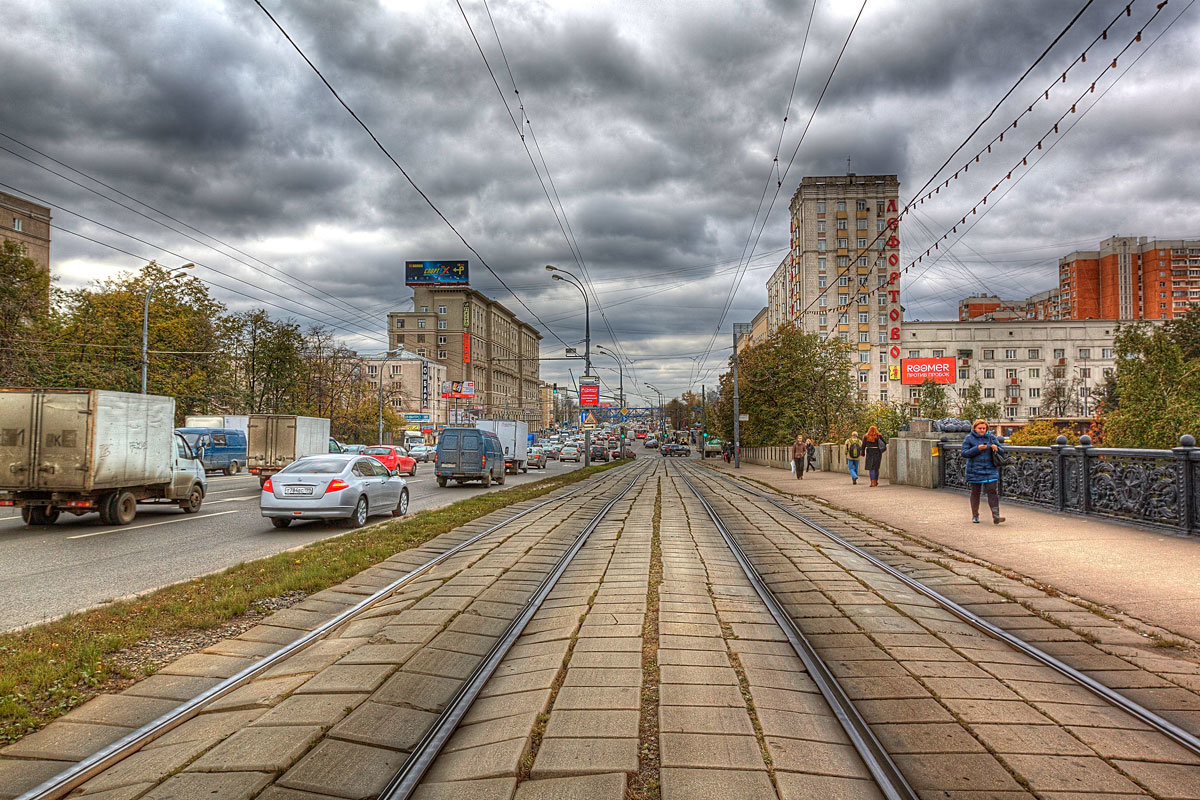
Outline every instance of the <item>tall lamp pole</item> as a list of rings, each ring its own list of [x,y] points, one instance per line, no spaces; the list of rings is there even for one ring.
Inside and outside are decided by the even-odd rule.
[[[614,358],[618,366],[619,372],[619,402],[621,407],[625,409],[625,399],[623,385],[623,361],[618,355],[608,351],[600,344],[597,348],[598,354],[606,355]]]
[[[662,401],[663,396],[662,392],[648,382],[644,384],[658,395],[659,403],[659,420],[658,425],[660,438],[664,430],[664,425]]]
[[[142,336],[141,381],[141,394],[147,394],[148,343],[148,326],[149,304],[152,294],[156,286],[152,284],[147,287],[144,297]],[[169,275],[162,283],[185,276],[186,270],[194,268],[194,263],[188,263],[179,267],[179,271]]]
[[[384,375],[388,361],[392,358],[398,355],[398,351],[393,350],[384,352],[379,370],[378,413],[378,435],[377,442],[381,445],[384,443],[383,438],[383,399]]]
[[[753,325],[745,323],[734,323],[733,330],[733,427],[734,468],[740,468],[740,420],[738,374],[738,342],[740,336],[750,334]]]
[[[583,298],[585,305],[585,374],[591,376],[590,347],[590,304],[587,294],[578,278],[572,273],[552,265],[546,265],[546,269],[552,273],[551,277],[553,280],[564,281],[574,286],[579,290]],[[584,431],[584,467],[590,466],[590,456],[591,434],[590,429]]]

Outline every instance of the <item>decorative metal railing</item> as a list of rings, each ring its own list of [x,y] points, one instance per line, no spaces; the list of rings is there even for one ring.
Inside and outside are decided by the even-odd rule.
[[[1057,444],[1049,447],[1005,446],[1014,461],[1000,470],[1000,489],[1003,497],[1063,511],[1123,519],[1193,533],[1200,533],[1200,451],[1191,435],[1180,436],[1180,446],[1169,450],[1150,450],[1091,447],[1091,437],[1084,435],[1077,446],[1068,445],[1065,436],[1060,436]],[[939,466],[940,486],[952,489],[968,489],[960,440],[942,439]]]

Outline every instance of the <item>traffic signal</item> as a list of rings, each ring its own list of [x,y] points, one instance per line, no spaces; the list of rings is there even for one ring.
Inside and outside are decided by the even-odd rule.
[[[552,387],[553,389],[553,394],[557,394],[558,392],[558,388],[557,383],[554,383]]]
[[[703,439],[704,438],[708,438],[708,433],[706,432],[702,434]]]

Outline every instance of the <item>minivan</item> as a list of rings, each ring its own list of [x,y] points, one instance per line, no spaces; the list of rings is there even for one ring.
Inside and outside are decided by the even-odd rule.
[[[435,473],[438,486],[445,487],[451,478],[460,485],[469,480],[480,480],[487,488],[493,480],[502,485],[505,481],[505,466],[503,450],[499,437],[495,433],[467,427],[443,428],[437,444]]]
[[[176,429],[184,438],[195,454],[199,456],[206,471],[218,470],[227,475],[237,474],[246,463],[247,453],[247,439],[245,431],[238,429],[218,428],[187,427]]]

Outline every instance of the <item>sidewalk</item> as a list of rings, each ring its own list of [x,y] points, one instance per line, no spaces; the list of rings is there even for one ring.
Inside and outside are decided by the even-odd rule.
[[[811,496],[901,530],[909,534],[1014,571],[1067,594],[1122,611],[1133,617],[1200,642],[1200,540],[1089,518],[1071,516],[1002,501],[1003,525],[992,525],[985,498],[981,498],[981,524],[971,524],[968,496],[955,492],[881,483],[872,489],[864,475],[855,486],[844,473],[810,472],[798,481],[788,471],[743,463],[739,471],[717,459],[704,463],[729,473],[737,473],[790,493]]]

